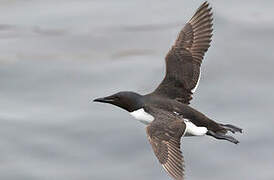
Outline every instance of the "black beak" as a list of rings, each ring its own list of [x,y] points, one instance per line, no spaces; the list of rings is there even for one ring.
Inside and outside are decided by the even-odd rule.
[[[110,103],[114,102],[114,99],[111,97],[106,97],[102,98],[98,98],[93,100],[93,102],[97,102],[106,103]]]

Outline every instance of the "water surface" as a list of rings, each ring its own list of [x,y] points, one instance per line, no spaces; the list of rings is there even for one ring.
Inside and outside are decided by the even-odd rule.
[[[101,0],[86,1],[88,0],[33,1],[5,0],[0,2],[0,139],[0,179],[11,180],[66,180],[153,179],[163,180],[168,178],[156,159],[146,138],[144,126],[132,118],[124,111],[107,105],[91,103],[91,99],[114,93],[121,90],[132,90],[144,94],[152,91],[159,83],[164,75],[164,58],[181,28],[201,2],[181,0],[166,1],[162,0],[147,1],[143,0]],[[186,163],[186,177],[191,180],[208,179],[228,179],[273,180],[274,118],[273,104],[274,98],[273,88],[274,66],[273,36],[274,32],[273,13],[274,1],[237,0],[227,1],[212,1],[214,14],[214,35],[212,45],[207,54],[202,67],[202,78],[191,105],[217,121],[235,124],[244,129],[244,134],[236,137],[242,142],[236,146],[232,144],[207,137],[199,138],[183,138],[182,147]]]

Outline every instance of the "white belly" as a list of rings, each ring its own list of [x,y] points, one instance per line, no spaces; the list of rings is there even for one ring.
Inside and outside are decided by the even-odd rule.
[[[154,117],[146,112],[145,112],[143,108],[141,109],[139,109],[130,113],[132,116],[144,124],[148,125],[150,123],[154,120]]]
[[[206,134],[208,130],[207,129],[206,127],[199,127],[194,124],[187,119],[184,119],[184,121],[186,125],[186,129],[184,135],[185,136],[202,136]]]

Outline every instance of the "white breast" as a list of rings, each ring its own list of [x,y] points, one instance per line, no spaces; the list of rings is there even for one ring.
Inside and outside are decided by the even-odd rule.
[[[185,136],[202,136],[206,134],[208,130],[206,127],[199,127],[194,124],[187,119],[184,119],[184,121],[186,125],[186,129],[184,135]]]
[[[142,108],[140,109],[139,109],[130,113],[132,116],[141,122],[147,125],[147,124],[151,123],[154,119],[154,117],[148,113],[144,111],[144,109]]]

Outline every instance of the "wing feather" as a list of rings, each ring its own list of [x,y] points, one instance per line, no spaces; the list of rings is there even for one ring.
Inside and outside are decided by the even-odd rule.
[[[167,113],[167,114],[158,115],[154,121],[151,124],[147,126],[147,133],[148,139],[151,145],[156,156],[163,167],[172,178],[176,180],[184,180],[184,160],[180,148],[181,142],[180,144],[180,139],[183,134],[185,130],[185,125],[183,121],[179,120],[173,120],[176,118]],[[169,118],[170,121],[164,123],[160,120],[165,118]]]
[[[212,36],[213,28],[213,19],[212,8],[210,7],[208,2],[204,2],[198,9],[194,15],[184,27],[179,34],[177,40],[168,53],[166,57],[166,75],[164,79],[158,87],[154,92],[160,95],[175,99],[183,103],[189,104],[190,100],[192,99],[192,95],[195,89],[197,88],[200,76],[200,67],[203,59],[206,52],[210,46]]]

